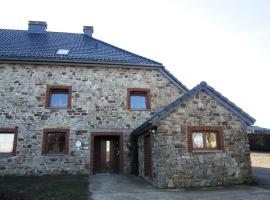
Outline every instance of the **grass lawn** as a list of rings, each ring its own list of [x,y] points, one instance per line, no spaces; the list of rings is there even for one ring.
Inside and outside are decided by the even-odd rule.
[[[25,177],[7,176],[5,177],[0,177],[0,199],[3,200],[74,200],[86,200],[89,198],[88,185],[88,176],[57,176]]]

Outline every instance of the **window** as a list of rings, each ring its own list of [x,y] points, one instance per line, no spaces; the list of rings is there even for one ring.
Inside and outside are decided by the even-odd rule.
[[[128,109],[133,110],[150,110],[150,90],[148,89],[128,89]]]
[[[189,126],[183,131],[187,131],[188,141],[188,148],[189,152],[203,151],[205,150],[209,151],[214,150],[212,151],[219,150],[224,150],[224,145],[222,128],[221,127],[203,126]]]
[[[56,53],[56,54],[63,55],[68,55],[69,51],[70,50],[64,49],[58,49]]]
[[[15,128],[0,128],[0,155],[16,155],[16,151],[17,139],[18,128],[17,127]]]
[[[44,129],[43,140],[43,154],[68,154],[69,148],[69,129]]]
[[[47,86],[46,101],[46,107],[49,108],[71,108],[71,103],[72,87],[70,86]]]

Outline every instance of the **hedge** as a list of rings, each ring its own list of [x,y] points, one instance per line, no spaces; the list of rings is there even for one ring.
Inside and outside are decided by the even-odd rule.
[[[270,134],[250,134],[248,135],[250,146],[250,150],[253,151],[259,151],[270,152]]]

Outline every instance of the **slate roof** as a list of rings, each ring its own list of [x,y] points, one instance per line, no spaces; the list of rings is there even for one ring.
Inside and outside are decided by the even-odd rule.
[[[30,33],[24,30],[18,30],[0,29],[0,60],[15,60],[38,61],[47,61],[68,62],[91,63],[101,63],[124,64],[136,65],[153,66],[162,66],[162,64],[144,57],[135,54],[124,50],[84,34],[57,32],[35,33]],[[66,49],[70,50],[69,55],[60,55],[56,54],[58,49]]]
[[[238,107],[228,99],[214,89],[205,82],[201,82],[201,83],[182,96],[177,99],[173,102],[155,114],[149,119],[141,125],[135,129],[133,130],[131,134],[136,135],[142,134],[143,132],[156,125],[162,119],[168,114],[172,112],[178,108],[181,104],[182,103],[187,100],[192,96],[202,91],[206,92],[209,95],[215,99],[225,107],[229,110],[236,115],[249,126],[255,123],[255,119],[250,116],[240,108]]]
[[[0,29],[0,61],[17,62],[17,61],[21,62],[56,63],[60,63],[91,64],[106,64],[126,67],[127,66],[131,67],[136,66],[147,68],[148,67],[152,67],[156,68],[176,86],[180,91],[185,92],[189,89],[184,85],[175,77],[160,63],[144,57],[135,54],[114,46],[107,43],[86,35],[77,33],[53,32],[46,31],[45,33],[30,33],[25,30],[20,30]],[[69,51],[68,55],[60,55],[55,53],[60,49],[70,50]]]
[[[254,134],[269,134],[270,136],[270,129],[257,126],[250,126],[248,127],[249,133]]]

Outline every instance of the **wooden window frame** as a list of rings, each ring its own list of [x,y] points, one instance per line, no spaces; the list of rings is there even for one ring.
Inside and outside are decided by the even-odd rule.
[[[72,86],[58,85],[47,85],[46,95],[46,99],[45,106],[46,108],[59,109],[67,109],[65,108],[71,109],[72,99]],[[62,91],[67,90],[68,98],[68,103],[67,107],[51,107],[51,95],[56,91],[64,92]]]
[[[69,134],[70,130],[66,128],[48,128],[43,130],[43,137],[42,154],[45,155],[68,155],[69,153]],[[64,133],[65,135],[65,148],[64,152],[60,152],[50,153],[48,151],[48,134],[51,133]]]
[[[13,150],[12,152],[8,153],[1,153],[0,151],[0,156],[15,156],[16,154],[17,144],[18,128],[19,127],[14,127],[16,128],[0,128],[0,134],[11,133],[15,134],[14,135]]]
[[[182,132],[186,132],[187,133],[188,151],[189,152],[211,152],[224,151],[224,139],[222,127],[216,126],[189,126],[182,128]],[[207,148],[205,144],[205,134],[208,132],[216,133],[217,145],[217,147],[215,148]],[[203,134],[203,139],[204,147],[202,148],[193,148],[193,143],[192,134],[197,132]]]
[[[150,111],[151,109],[151,104],[150,93],[150,89],[140,88],[128,88],[127,91],[127,105],[129,110],[136,110],[140,111],[140,110],[144,111],[145,110]],[[146,99],[146,109],[135,109],[131,108],[131,98],[132,94],[141,94],[145,95]]]

